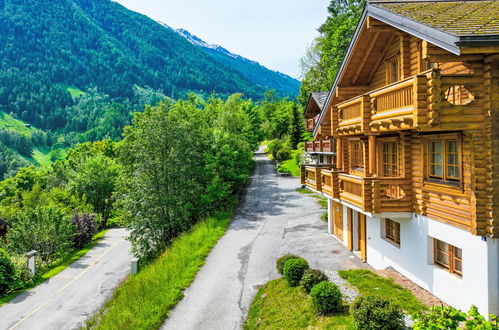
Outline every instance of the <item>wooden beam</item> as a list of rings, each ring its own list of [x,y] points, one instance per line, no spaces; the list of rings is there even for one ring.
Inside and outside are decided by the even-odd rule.
[[[371,53],[372,50],[376,44],[377,41],[380,34],[377,32],[375,32],[374,35],[371,40],[363,55],[361,59],[360,64],[355,72],[353,77],[352,80],[352,84],[355,85],[360,74],[365,65],[367,59]]]
[[[384,58],[389,47],[385,47],[385,49],[382,55],[377,58],[375,62],[375,65],[372,66],[372,71],[370,72],[366,81],[368,83],[370,83],[376,73],[379,66],[384,59]],[[386,45],[390,45],[393,40],[397,35],[396,34],[392,34],[387,41]]]

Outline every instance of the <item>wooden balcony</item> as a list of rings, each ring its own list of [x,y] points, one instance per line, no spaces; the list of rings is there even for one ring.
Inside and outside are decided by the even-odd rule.
[[[410,129],[426,122],[427,77],[424,75],[417,75],[387,86],[369,93],[371,105],[371,113],[369,126],[372,132],[390,131],[404,129]],[[417,118],[421,116],[420,120]]]
[[[306,142],[305,145],[305,151],[310,153],[317,152],[335,152],[335,145],[334,140],[330,139],[326,140],[318,140],[310,142]]]
[[[368,95],[361,95],[354,98],[338,104],[337,107],[338,121],[337,127],[333,127],[333,131],[336,131],[340,135],[350,135],[363,133],[368,128],[370,105]]]
[[[313,189],[318,191],[322,191],[322,181],[323,183],[322,174],[322,170],[330,170],[332,167],[332,165],[315,165],[311,166],[301,166],[301,183]]]
[[[306,127],[308,132],[312,132],[314,128],[315,124],[315,122],[314,118],[310,118],[312,119],[308,119],[306,123]]]
[[[328,195],[333,198],[339,198],[339,176],[340,172],[336,170],[321,169],[321,182],[322,192]]]
[[[365,212],[375,213],[390,212],[412,212],[411,183],[408,179],[400,178],[387,178],[359,177],[341,173],[338,175],[339,183],[339,198],[344,201],[358,207]]]

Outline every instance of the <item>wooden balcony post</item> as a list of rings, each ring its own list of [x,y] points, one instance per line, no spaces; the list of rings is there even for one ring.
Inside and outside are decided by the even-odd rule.
[[[380,200],[381,196],[380,191],[380,181],[378,180],[373,180],[372,183],[372,212],[375,213],[380,209]]]
[[[316,167],[315,172],[316,190],[318,191],[322,191],[322,178],[321,169],[318,167]]]
[[[368,176],[371,176],[376,174],[377,173],[376,164],[376,136],[372,135],[368,135],[368,158],[369,156]]]
[[[343,155],[342,140],[343,139],[340,138],[336,139],[336,168],[341,169],[343,169]]]
[[[303,186],[306,182],[306,174],[305,167],[303,164],[300,168],[300,181]]]

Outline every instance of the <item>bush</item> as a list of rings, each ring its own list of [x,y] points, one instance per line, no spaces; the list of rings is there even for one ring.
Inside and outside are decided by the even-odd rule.
[[[342,299],[342,295],[339,289],[336,285],[330,282],[324,281],[319,283],[313,287],[310,293],[312,300],[312,304],[315,310],[320,314],[325,314],[333,312],[337,312],[341,310]]]
[[[404,329],[405,327],[404,320],[404,315],[400,307],[394,304],[390,301],[382,297],[370,295],[359,295],[350,306],[350,312],[353,316],[354,322],[359,330],[367,330],[384,329],[389,330]]]
[[[278,273],[282,275],[283,275],[283,270],[285,262],[291,259],[296,259],[301,257],[291,254],[287,254],[280,257],[276,260],[276,268]]]
[[[280,162],[284,161],[289,159],[291,154],[291,150],[287,147],[282,147],[277,153],[275,157],[276,160]]]
[[[288,282],[290,286],[298,286],[302,278],[303,274],[309,267],[307,261],[301,258],[297,258],[286,261],[284,265],[283,272],[284,277]]]
[[[76,229],[76,233],[72,238],[73,243],[73,247],[79,249],[83,248],[86,244],[90,242],[93,236],[96,232],[97,228],[94,214],[89,214],[85,213],[83,214],[79,214],[75,212],[70,221],[75,225]]]
[[[457,329],[457,328],[461,322],[466,320],[466,313],[460,311],[450,306],[446,307],[434,306],[429,312],[415,313],[412,317],[414,321],[413,328],[417,330],[420,329],[450,329]]]
[[[0,249],[0,294],[7,292],[14,282],[16,277],[16,271],[14,266],[8,254],[4,249]]]
[[[305,271],[303,275],[300,283],[307,293],[311,293],[310,292],[314,286],[322,282],[327,281],[328,281],[328,276],[321,271],[316,269],[310,269]]]

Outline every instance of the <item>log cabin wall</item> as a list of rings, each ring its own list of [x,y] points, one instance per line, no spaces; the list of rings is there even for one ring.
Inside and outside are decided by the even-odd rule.
[[[326,119],[319,131],[321,139],[330,135],[339,141],[337,168],[353,175],[376,181],[377,173],[371,173],[373,158],[378,162],[379,155],[372,155],[374,149],[369,148],[368,136],[375,136],[377,140],[387,136],[398,135],[400,178],[409,180],[409,187],[403,182],[406,196],[411,196],[413,212],[456,226],[469,231],[475,235],[499,237],[499,63],[499,56],[468,53],[458,56],[421,39],[401,31],[394,30],[388,34],[379,23],[372,21],[378,29],[369,30],[365,25],[356,43],[357,54],[354,52],[331,98]],[[455,137],[459,142],[459,180],[449,183],[429,179],[427,141],[436,134]],[[339,124],[344,119],[338,110],[345,111],[348,103],[362,95],[374,108],[361,112],[362,123],[360,128],[346,130]],[[352,139],[363,140],[364,171],[352,171],[350,143]],[[385,113],[405,107],[404,98],[415,108],[413,117],[404,119],[401,126],[400,119],[379,120]],[[388,110],[378,110],[380,95],[389,103]],[[403,88],[412,89],[413,93],[409,99],[406,94],[397,92]],[[380,127],[374,120],[388,122],[388,126]],[[414,85],[405,84],[413,77]],[[396,80],[394,74],[394,62],[396,62]],[[369,55],[369,51],[373,51],[376,55]],[[381,92],[371,92],[383,88]],[[383,92],[388,89],[395,92]],[[403,85],[397,83],[404,80]]]

